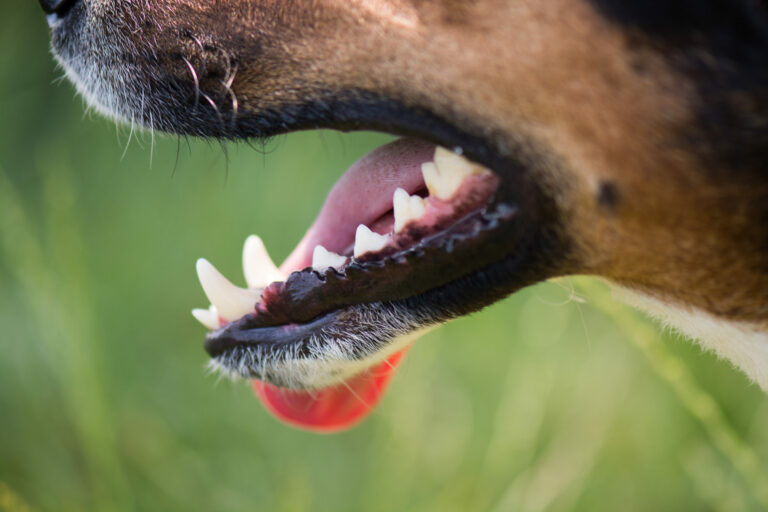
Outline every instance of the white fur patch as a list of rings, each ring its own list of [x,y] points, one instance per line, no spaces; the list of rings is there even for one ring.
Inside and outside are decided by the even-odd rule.
[[[764,326],[744,322],[730,321],[720,318],[698,308],[664,301],[637,291],[614,285],[616,298],[647,313],[654,318],[684,335],[697,341],[704,349],[714,351],[719,357],[730,361],[768,393],[768,332]]]
[[[302,375],[303,385],[318,389],[338,384],[356,375],[363,373],[389,358],[397,352],[406,348],[432,328],[428,327],[399,336],[393,340],[383,348],[363,359],[355,360],[350,360],[342,350],[324,354],[324,358],[305,358],[286,361],[282,369],[286,372],[285,381],[290,378],[295,379],[297,375]]]

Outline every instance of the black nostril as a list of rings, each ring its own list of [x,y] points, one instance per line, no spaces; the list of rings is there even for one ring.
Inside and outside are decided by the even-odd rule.
[[[44,11],[48,14],[55,14],[61,17],[65,16],[67,13],[78,0],[39,0],[40,4]]]

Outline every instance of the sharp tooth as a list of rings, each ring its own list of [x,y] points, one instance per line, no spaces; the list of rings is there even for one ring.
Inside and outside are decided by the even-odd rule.
[[[395,222],[394,223],[394,231],[399,232],[402,228],[410,219],[410,203],[408,194],[403,188],[399,188],[394,192],[393,199],[393,209]]]
[[[285,275],[280,272],[270,257],[260,237],[251,234],[246,240],[244,245],[242,261],[245,278],[249,288],[263,288],[275,281],[281,281],[285,279]]]
[[[346,257],[327,250],[321,245],[317,245],[314,250],[313,254],[312,265],[313,269],[319,272],[324,272],[329,268],[339,269],[346,263],[347,259]]]
[[[443,200],[449,200],[460,186],[463,176],[444,172],[433,162],[422,163],[422,174],[430,195]]]
[[[462,156],[442,147],[437,147],[434,156],[434,161],[441,173],[458,174],[456,175],[465,176],[471,174],[474,168],[480,166],[477,166]]]
[[[222,318],[228,321],[233,321],[248,313],[253,312],[254,308],[260,297],[260,292],[239,288],[231,283],[206,260],[201,258],[197,262],[196,267],[199,279],[205,293],[209,300],[218,310]]]
[[[220,327],[219,314],[217,308],[212,305],[207,309],[193,309],[191,312],[194,317],[201,323],[210,330],[215,330]]]
[[[357,229],[353,255],[357,257],[368,252],[380,250],[386,246],[388,242],[388,238],[389,237],[372,232],[366,225],[360,224]]]
[[[402,188],[398,188],[395,192],[393,198],[393,208],[395,221],[394,226],[394,230],[396,233],[401,231],[406,224],[413,220],[420,218],[425,213],[425,202],[420,196],[409,196],[407,192]]]
[[[422,164],[422,171],[424,179],[430,194],[444,200],[450,199],[458,189],[466,176],[485,173],[490,171],[445,148],[438,147],[435,152],[434,161]]]

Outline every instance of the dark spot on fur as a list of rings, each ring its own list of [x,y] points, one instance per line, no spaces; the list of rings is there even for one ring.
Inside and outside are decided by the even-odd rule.
[[[596,201],[599,206],[613,213],[617,205],[620,200],[620,196],[618,188],[615,183],[608,181],[602,181],[599,185],[597,194],[596,195]]]

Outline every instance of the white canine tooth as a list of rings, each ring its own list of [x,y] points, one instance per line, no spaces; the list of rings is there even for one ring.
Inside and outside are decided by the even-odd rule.
[[[210,330],[217,330],[220,326],[218,309],[215,306],[211,305],[208,309],[202,309],[198,308],[191,311],[192,315],[201,323]]]
[[[490,171],[479,165],[473,163],[464,157],[439,146],[435,151],[434,162],[422,163],[422,171],[424,179],[430,194],[444,200],[450,199],[458,189],[465,177],[474,174],[482,174]]]
[[[251,235],[246,239],[243,250],[242,262],[245,278],[249,288],[263,288],[275,281],[281,281],[285,279],[285,275],[280,272],[268,254],[262,240],[257,235]]]
[[[228,321],[233,321],[254,310],[256,304],[260,298],[260,292],[237,287],[229,281],[205,259],[201,258],[197,262],[196,267],[199,279],[205,293],[209,300],[218,310],[221,317]]]
[[[321,245],[317,245],[314,250],[313,254],[312,265],[313,269],[319,272],[324,272],[329,268],[339,269],[346,263],[347,259],[346,257],[327,250]]]
[[[393,195],[394,229],[396,233],[401,231],[406,224],[421,217],[424,213],[426,208],[424,199],[418,196],[409,196],[407,192],[402,188],[398,188]]]
[[[389,240],[387,236],[378,234],[373,232],[365,225],[361,224],[357,228],[354,248],[353,253],[355,258],[368,252],[380,250],[386,246]]]

